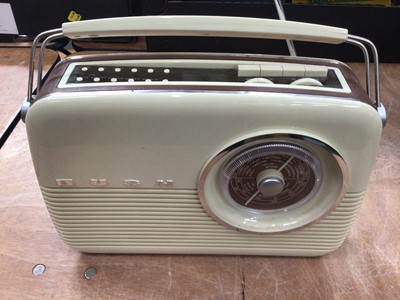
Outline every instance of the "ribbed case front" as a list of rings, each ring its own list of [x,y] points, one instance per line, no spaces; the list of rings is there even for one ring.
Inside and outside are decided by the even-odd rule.
[[[341,203],[329,216],[318,222],[303,229],[289,233],[270,235],[261,235],[238,232],[218,224],[206,214],[200,203],[197,190],[182,189],[64,189],[41,187],[51,217],[60,236],[68,244],[84,252],[103,253],[152,253],[219,254],[276,255],[313,256],[323,255],[336,249],[343,241],[360,205],[364,193],[347,193]]]

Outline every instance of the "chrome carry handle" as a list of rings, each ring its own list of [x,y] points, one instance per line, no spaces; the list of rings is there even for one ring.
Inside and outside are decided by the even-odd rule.
[[[290,40],[338,44],[347,40],[347,29],[306,23],[269,19],[238,17],[212,16],[142,16],[138,17],[116,18],[90,20],[81,22],[72,22],[62,24],[62,30],[64,35],[72,39],[81,38],[106,37],[117,37],[130,35],[139,36],[202,36],[231,37]]]
[[[62,29],[54,29],[52,30],[46,31],[39,34],[34,40],[31,47],[30,56],[29,70],[28,77],[28,82],[27,101],[30,102],[33,100],[33,85],[34,71],[36,59],[36,49],[39,43],[42,39],[47,38],[54,36],[54,39],[62,37]],[[44,41],[41,47],[39,56],[38,71],[38,82],[41,82],[42,76],[43,58],[43,54],[44,50],[48,43],[49,42]],[[40,84],[37,88],[37,92],[40,90]]]
[[[347,43],[358,46],[362,51],[364,56],[366,77],[366,87],[367,93],[371,98],[371,86],[370,63],[369,55],[366,46],[371,50],[373,56],[375,79],[375,102],[384,124],[387,118],[380,100],[379,75],[379,64],[377,50],[372,42],[364,38],[348,34],[348,29],[314,24],[281,20],[238,17],[210,16],[140,16],[138,17],[131,17],[100,19],[66,23],[61,24],[63,28],[46,31],[37,36],[32,45],[29,72],[27,101],[32,102],[33,81],[35,62],[35,51],[40,40],[44,39],[40,49],[38,68],[37,93],[40,89],[42,78],[43,53],[49,42],[64,36],[74,39],[102,37],[135,36],[200,36],[233,37],[290,40],[335,44]]]

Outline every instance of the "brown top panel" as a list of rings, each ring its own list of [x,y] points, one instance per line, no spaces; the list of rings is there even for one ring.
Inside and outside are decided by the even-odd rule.
[[[124,90],[128,89],[133,90],[183,90],[230,91],[247,91],[303,94],[327,96],[342,98],[351,98],[365,103],[374,106],[374,104],[365,92],[357,78],[350,68],[346,65],[338,61],[312,58],[307,58],[241,54],[212,54],[198,53],[194,54],[170,53],[133,53],[135,54],[122,53],[80,52],[69,57],[59,63],[54,69],[43,86],[35,100],[36,101],[51,93],[60,92],[97,91]],[[134,86],[130,85],[82,87],[68,87],[58,88],[58,85],[65,71],[70,63],[100,61],[131,60],[142,60],[144,59],[148,60],[155,59],[196,59],[219,60],[236,60],[249,61],[272,62],[290,63],[320,65],[339,68],[347,82],[351,90],[351,94],[345,94],[338,92],[331,91],[311,90],[288,88],[280,88],[264,86],[257,87],[241,85],[242,86],[194,85],[183,85],[176,84],[166,85],[142,85],[138,84]]]

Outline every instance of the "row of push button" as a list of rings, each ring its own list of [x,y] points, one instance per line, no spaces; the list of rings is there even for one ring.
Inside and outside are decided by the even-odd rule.
[[[118,73],[122,71],[122,68],[120,67],[115,67],[114,70],[114,72]],[[137,73],[139,71],[138,68],[131,68],[129,67],[131,72],[133,73]],[[155,70],[152,68],[147,68],[147,73],[154,73]],[[98,66],[97,71],[101,72],[105,71],[105,68],[103,67],[99,67]],[[81,71],[85,72],[89,70],[89,67],[85,67],[87,66],[81,68]],[[163,73],[168,74],[170,73],[170,69],[163,69]]]
[[[238,65],[238,76],[241,77],[311,77],[326,78],[328,72],[328,68],[324,66],[293,64],[250,64],[246,65]]]

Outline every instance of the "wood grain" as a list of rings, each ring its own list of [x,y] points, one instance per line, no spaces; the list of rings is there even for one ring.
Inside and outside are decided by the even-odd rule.
[[[363,205],[345,242],[337,251],[319,258],[161,255],[92,255],[80,253],[64,244],[57,235],[43,202],[34,173],[28,147],[24,124],[20,123],[0,153],[0,241],[0,299],[226,299],[398,299],[400,294],[400,120],[400,98],[398,93],[400,86],[400,65],[382,65],[382,98],[388,111],[389,121],[384,131],[377,159]],[[8,51],[0,49],[0,72],[2,79],[0,83],[2,94],[0,115],[1,125],[17,110],[26,91],[27,58],[25,49]],[[46,265],[47,269],[42,276],[33,276],[32,268],[39,263]],[[99,272],[90,280],[83,278],[84,270],[89,267],[95,267]],[[363,77],[362,65],[352,64],[358,75]]]

